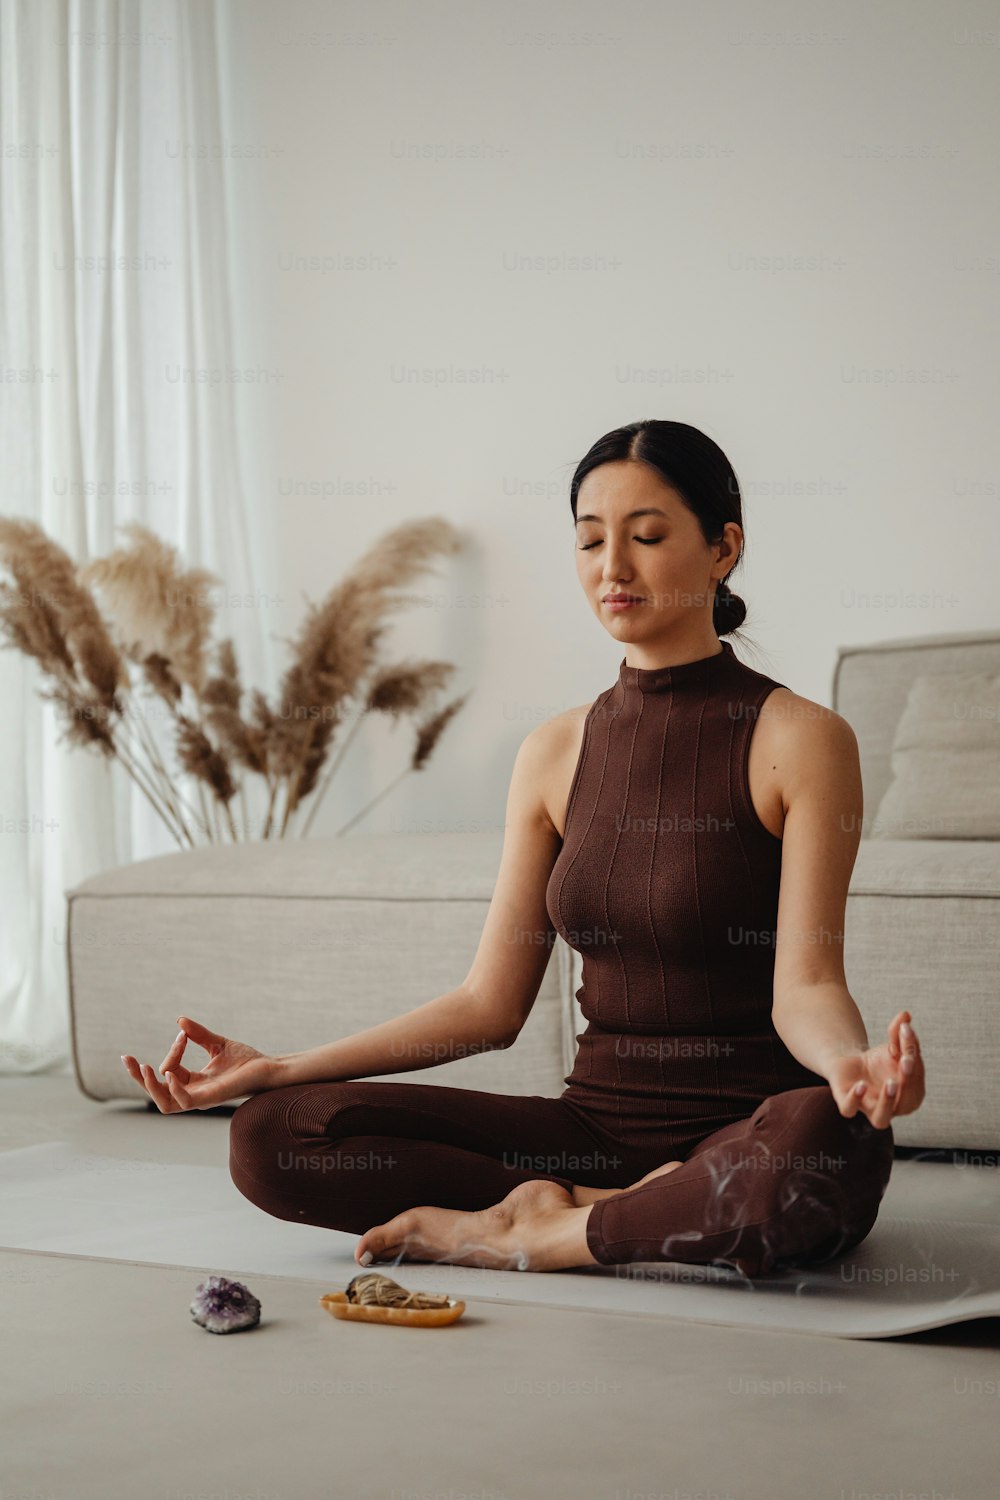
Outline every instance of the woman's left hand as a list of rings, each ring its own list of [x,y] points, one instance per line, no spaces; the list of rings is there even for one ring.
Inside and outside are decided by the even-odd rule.
[[[888,1023],[888,1042],[839,1057],[830,1066],[827,1077],[841,1114],[848,1118],[862,1110],[875,1128],[886,1128],[894,1116],[914,1112],[925,1097],[925,1075],[921,1051],[909,1011],[903,1010]]]

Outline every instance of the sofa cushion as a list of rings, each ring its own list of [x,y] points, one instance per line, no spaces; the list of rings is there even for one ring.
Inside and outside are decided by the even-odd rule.
[[[459,986],[472,963],[493,891],[502,849],[502,830],[439,834],[349,836],[211,846],[159,856],[95,875],[67,893],[69,985],[74,1068],[81,1088],[95,1098],[136,1097],[137,1087],[119,1063],[123,1051],[158,1065],[176,1034],[176,1017],[182,1012],[269,1053],[304,1050],[368,1028]],[[559,964],[550,962],[532,1012],[512,1049],[488,1051],[378,1076],[389,1080],[434,1083],[511,1093],[557,1095],[563,1087],[563,1007]],[[206,1060],[202,1049],[192,1048],[196,1067]]]
[[[887,898],[921,896],[929,898],[964,897],[995,900],[1000,899],[1000,841],[942,840],[862,840],[850,885],[849,900],[861,896],[881,896]],[[1000,932],[992,935],[1000,944]]]
[[[867,834],[872,809],[877,808],[892,779],[891,755],[894,736],[915,677],[927,673],[1000,672],[1000,631],[905,637],[840,647],[834,674],[831,707],[849,721],[858,739],[867,812],[863,834]]]
[[[869,836],[876,839],[1000,839],[1000,671],[925,672],[914,679],[894,736],[891,757],[892,780],[880,802]]]

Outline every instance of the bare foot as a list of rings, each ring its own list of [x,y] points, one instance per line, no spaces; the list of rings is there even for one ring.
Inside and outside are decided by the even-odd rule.
[[[365,1232],[355,1250],[355,1261],[362,1266],[383,1261],[415,1260],[484,1267],[492,1269],[545,1271],[598,1264],[586,1245],[587,1206],[575,1205],[569,1193],[558,1184],[542,1178],[517,1185],[503,1201],[482,1211],[470,1212],[426,1206],[412,1208]]]
[[[588,1206],[601,1199],[623,1192],[631,1191],[659,1175],[670,1172],[684,1164],[680,1161],[672,1161],[653,1170],[626,1188],[596,1188],[574,1185],[572,1192],[573,1203],[579,1206]]]

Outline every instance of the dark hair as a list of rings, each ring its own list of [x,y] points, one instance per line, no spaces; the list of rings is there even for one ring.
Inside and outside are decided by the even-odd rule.
[[[625,425],[604,435],[594,444],[575,469],[570,490],[571,509],[576,520],[578,490],[585,476],[603,463],[625,460],[639,460],[654,469],[666,483],[675,488],[698,522],[707,543],[720,541],[725,523],[731,521],[743,526],[740,488],[733,467],[719,446],[699,429],[682,422],[663,420],[644,420]],[[727,579],[717,581],[712,620],[720,637],[737,631],[748,614],[744,601],[730,589]],[[739,555],[730,573],[740,564],[743,547]]]

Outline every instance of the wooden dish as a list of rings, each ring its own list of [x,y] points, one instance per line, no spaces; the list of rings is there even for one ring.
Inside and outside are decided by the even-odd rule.
[[[440,1308],[405,1308],[356,1303],[349,1301],[344,1291],[324,1294],[319,1300],[331,1315],[340,1319],[424,1327],[439,1327],[454,1323],[464,1314],[466,1304],[451,1297],[447,1306]]]

